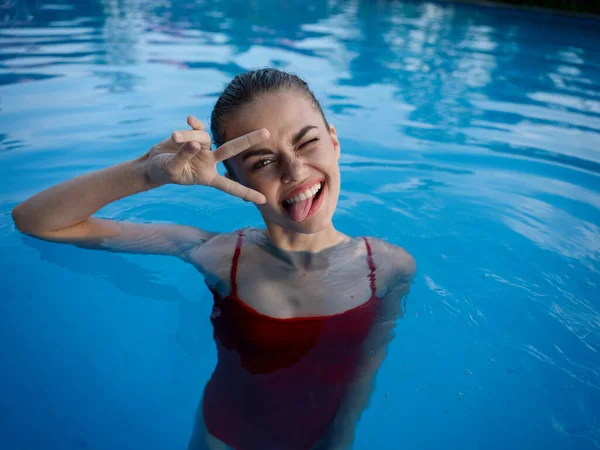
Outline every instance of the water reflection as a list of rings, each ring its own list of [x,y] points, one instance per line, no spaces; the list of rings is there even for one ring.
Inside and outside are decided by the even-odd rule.
[[[0,154],[6,191],[0,198],[3,211],[50,179],[48,170],[92,170],[136,156],[175,127],[190,113],[206,118],[223,84],[240,71],[268,64],[305,75],[341,135],[344,185],[337,218],[353,233],[373,233],[397,243],[408,239],[424,264],[423,287],[439,300],[423,306],[422,312],[435,318],[434,336],[444,322],[483,330],[468,337],[483,343],[492,334],[502,342],[517,341],[516,349],[594,390],[599,387],[597,354],[600,344],[597,297],[600,247],[598,175],[600,171],[600,41],[597,21],[526,13],[443,2],[344,0],[316,0],[308,2],[234,0],[175,2],[133,0],[71,1],[20,0],[0,4]],[[77,250],[48,249],[41,244],[26,242],[48,261],[74,271],[97,271],[126,294],[179,300],[178,291],[150,280],[155,275],[111,254],[97,259],[99,266],[76,266]],[[178,197],[196,213],[216,210],[222,199],[202,199],[195,193]],[[189,337],[198,322],[190,321],[176,332],[188,350],[197,342]],[[523,320],[524,336],[508,334],[515,320]],[[159,190],[152,199],[172,206],[173,199]],[[553,413],[555,430],[565,431],[560,414]],[[585,409],[581,399],[568,415],[575,416]],[[594,392],[584,391],[577,398],[592,401]],[[197,311],[183,306],[180,315],[188,317]],[[128,272],[139,284],[123,277]],[[581,435],[598,434],[585,428]],[[572,398],[570,390],[558,398]]]
[[[89,67],[108,66],[108,70],[92,71],[99,90],[114,94],[140,92],[149,83],[183,78],[177,72],[191,70],[199,72],[192,79],[203,80],[203,70],[216,68],[225,80],[245,69],[259,65],[273,65],[298,71],[311,79],[315,90],[342,99],[324,103],[345,131],[350,131],[354,119],[376,128],[375,142],[388,146],[401,141],[405,147],[433,149],[448,142],[471,145],[500,144],[496,150],[510,156],[512,152],[504,146],[569,155],[586,161],[598,159],[592,142],[600,142],[600,118],[594,118],[597,91],[591,88],[599,69],[586,58],[595,56],[594,46],[599,40],[593,30],[594,22],[577,24],[581,31],[568,42],[557,42],[548,28],[530,29],[517,21],[499,22],[491,11],[479,10],[468,16],[470,6],[432,3],[348,1],[287,2],[275,0],[265,2],[225,1],[192,3],[148,1],[107,1],[77,2],[48,11],[44,2],[27,1],[8,5],[9,26],[0,35],[3,45],[1,61],[11,74],[4,74],[4,84],[89,72]],[[155,64],[170,67],[168,78],[152,68]],[[538,31],[547,39],[530,44],[528,37]],[[67,63],[81,65],[81,69],[61,71],[59,66]],[[578,132],[581,140],[573,143],[568,133]],[[405,105],[396,115],[387,112],[398,105]],[[582,105],[589,105],[585,115],[578,115]],[[570,93],[561,101],[556,90]],[[526,130],[538,130],[543,139]],[[144,71],[131,70],[133,66],[145,67]],[[564,142],[562,150],[552,142]],[[582,150],[580,143],[587,143],[588,151]],[[528,134],[527,140],[514,138]],[[26,24],[17,20],[27,16]],[[63,35],[53,38],[58,29]],[[377,93],[368,91],[375,85]]]
[[[93,274],[109,282],[126,295],[144,297],[162,301],[184,302],[184,296],[175,288],[157,281],[158,272],[145,269],[121,256],[98,252],[93,259],[81,257],[81,253],[89,251],[69,246],[59,246],[24,236],[21,241],[28,247],[37,251],[41,260],[66,269],[72,272],[84,275]]]

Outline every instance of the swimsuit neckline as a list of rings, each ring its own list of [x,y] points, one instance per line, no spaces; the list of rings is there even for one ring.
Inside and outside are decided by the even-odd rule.
[[[326,321],[334,319],[338,319],[351,313],[366,308],[373,302],[381,299],[373,295],[366,301],[358,305],[344,311],[330,315],[318,316],[310,316],[288,317],[282,318],[268,315],[260,312],[244,302],[236,295],[231,294],[223,298],[226,300],[231,300],[236,302],[241,307],[248,312],[260,318],[267,320],[281,322],[288,322],[286,323],[295,322]]]
[[[368,238],[362,237],[367,250],[367,263],[369,270],[368,277],[370,282],[371,296],[367,301],[342,312],[330,315],[320,316],[305,316],[285,318],[281,318],[263,314],[241,300],[237,294],[237,289],[236,278],[239,258],[241,250],[243,238],[247,233],[243,230],[239,230],[237,242],[232,262],[231,273],[231,291],[227,296],[223,297],[214,292],[215,296],[219,298],[233,300],[244,309],[258,317],[268,320],[288,323],[293,322],[321,321],[330,320],[342,317],[352,312],[365,308],[371,303],[376,300],[382,300],[376,296],[376,268],[372,256],[372,251]],[[335,248],[355,240],[350,238],[324,250]],[[270,240],[262,233],[261,233],[266,241]],[[278,247],[272,246],[276,249]],[[286,251],[279,249],[283,252]]]

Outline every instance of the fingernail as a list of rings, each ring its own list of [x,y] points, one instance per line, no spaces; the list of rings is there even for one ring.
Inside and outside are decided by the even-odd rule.
[[[176,133],[174,134],[174,138],[176,141],[180,141],[182,138],[182,134],[180,133]]]

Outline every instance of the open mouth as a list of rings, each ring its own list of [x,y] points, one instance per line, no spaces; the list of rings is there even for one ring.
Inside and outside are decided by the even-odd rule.
[[[284,208],[295,222],[300,222],[316,212],[320,206],[323,192],[325,187],[325,182],[323,181],[317,183],[313,186],[298,194],[281,202]]]

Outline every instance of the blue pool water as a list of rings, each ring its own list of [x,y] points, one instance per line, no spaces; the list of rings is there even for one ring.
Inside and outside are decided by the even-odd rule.
[[[296,72],[308,79],[341,137],[343,190],[334,223],[350,235],[375,235],[404,247],[416,257],[419,269],[404,317],[356,435],[355,449],[531,449],[587,449],[600,448],[600,20],[461,4],[354,0],[173,2],[145,0],[5,1],[0,6],[0,292],[0,449],[170,450],[187,448],[201,392],[217,360],[210,325],[211,296],[196,270],[173,258],[102,253],[43,242],[18,234],[9,213],[17,203],[52,184],[141,155],[153,144],[184,125],[188,113],[206,120],[223,84],[242,70],[268,65]],[[101,210],[102,217],[148,222],[178,222],[218,231],[262,224],[254,207],[207,188],[169,186],[123,200]]]

